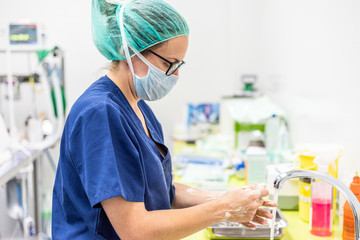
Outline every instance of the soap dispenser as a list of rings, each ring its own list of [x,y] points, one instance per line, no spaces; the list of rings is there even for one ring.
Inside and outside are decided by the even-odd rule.
[[[344,206],[344,212],[343,231],[343,240],[351,240],[355,239],[355,233],[354,224],[355,226],[354,220],[354,216],[351,208],[349,202],[348,204],[347,200]],[[350,185],[350,189],[354,194],[360,202],[360,178],[357,171],[356,171],[356,175],[353,179],[353,181]]]
[[[324,237],[332,235],[333,227],[333,189],[332,185],[320,180],[314,180],[311,184],[311,198],[310,221],[310,230],[311,234]],[[332,154],[320,154],[313,160],[318,166],[317,171],[323,173],[328,174],[329,169],[329,165],[338,157]]]

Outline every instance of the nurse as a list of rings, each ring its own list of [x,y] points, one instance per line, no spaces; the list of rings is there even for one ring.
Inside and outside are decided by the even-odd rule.
[[[171,90],[178,80],[180,67],[184,65],[185,54],[187,50],[189,30],[186,21],[178,12],[162,0],[132,0],[126,1],[106,0],[92,0],[92,24],[93,40],[100,53],[112,62],[108,74],[95,81],[79,98],[73,106],[67,119],[62,137],[60,155],[53,194],[53,208],[52,229],[53,239],[69,240],[80,239],[142,239],[181,239],[211,225],[224,221],[238,222],[250,228],[256,228],[253,223],[266,224],[265,218],[273,218],[270,213],[259,208],[261,206],[277,206],[274,202],[262,199],[269,194],[265,187],[258,185],[232,189],[226,192],[201,191],[173,182],[170,152],[164,144],[164,138],[161,125],[145,101],[152,101],[162,98]]]

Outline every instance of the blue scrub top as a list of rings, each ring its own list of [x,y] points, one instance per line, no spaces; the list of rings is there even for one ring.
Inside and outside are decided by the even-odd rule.
[[[141,122],[120,90],[108,77],[104,76],[90,86],[72,107],[66,122],[61,142],[59,161],[53,193],[52,232],[54,240],[74,239],[119,239],[101,205],[102,200],[120,196],[131,202],[143,202],[148,211],[170,209],[175,193],[175,189],[172,183],[172,170],[170,153],[164,145],[162,127],[149,107],[144,101],[140,100],[138,105],[144,116],[152,139],[146,135]],[[154,141],[158,143],[166,152],[166,158],[162,157]]]

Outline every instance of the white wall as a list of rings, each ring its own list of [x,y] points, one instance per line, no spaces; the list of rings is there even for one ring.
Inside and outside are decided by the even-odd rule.
[[[247,1],[239,1],[237,0],[220,2],[215,0],[205,1],[191,1],[187,0],[183,1],[171,0],[170,3],[183,14],[187,20],[190,27],[190,40],[188,52],[185,61],[187,61],[186,65],[181,69],[180,75],[181,79],[177,85],[167,97],[163,99],[149,104],[153,109],[162,123],[169,145],[172,131],[175,124],[183,120],[183,110],[186,103],[193,102],[213,102],[220,101],[221,97],[227,95],[231,95],[235,92],[234,88],[238,87],[241,74],[246,73],[254,73],[258,72],[258,56],[259,54],[257,46],[259,31],[259,20],[255,17],[259,15],[261,1],[257,0]]]
[[[359,1],[347,0],[290,1],[280,0],[274,1],[264,1],[261,16],[262,20],[261,29],[261,72],[262,80],[261,87],[276,101],[287,109],[290,115],[293,138],[294,142],[314,142],[337,143],[344,145],[347,161],[342,167],[346,170],[360,169],[360,163],[358,159],[360,155],[360,109],[360,91],[360,30]]]
[[[360,20],[360,2],[352,0],[321,0],[317,1],[281,0],[270,1],[260,0],[229,0],[220,2],[210,1],[198,1],[194,3],[173,0],[172,4],[185,15],[191,28],[191,41],[187,58],[189,63],[181,72],[183,80],[168,97],[151,105],[164,124],[168,137],[174,124],[182,115],[171,110],[180,109],[186,101],[211,101],[227,94],[232,94],[242,74],[251,73],[259,74],[259,87],[276,102],[284,107],[289,112],[293,144],[311,142],[336,143],[344,145],[346,161],[342,166],[346,170],[360,169],[360,143],[358,139],[360,135],[360,96],[358,92],[360,88]],[[201,69],[197,71],[199,64]]]

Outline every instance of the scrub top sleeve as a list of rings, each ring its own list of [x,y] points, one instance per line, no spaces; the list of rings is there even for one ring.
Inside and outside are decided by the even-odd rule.
[[[118,196],[124,197],[126,201],[137,202],[144,202],[145,184],[143,168],[137,148],[135,136],[127,123],[117,108],[110,103],[103,103],[95,106],[87,107],[87,110],[83,111],[75,122],[69,142],[70,157],[77,170],[82,182],[73,184],[82,184],[92,207],[100,207],[101,201]]]

